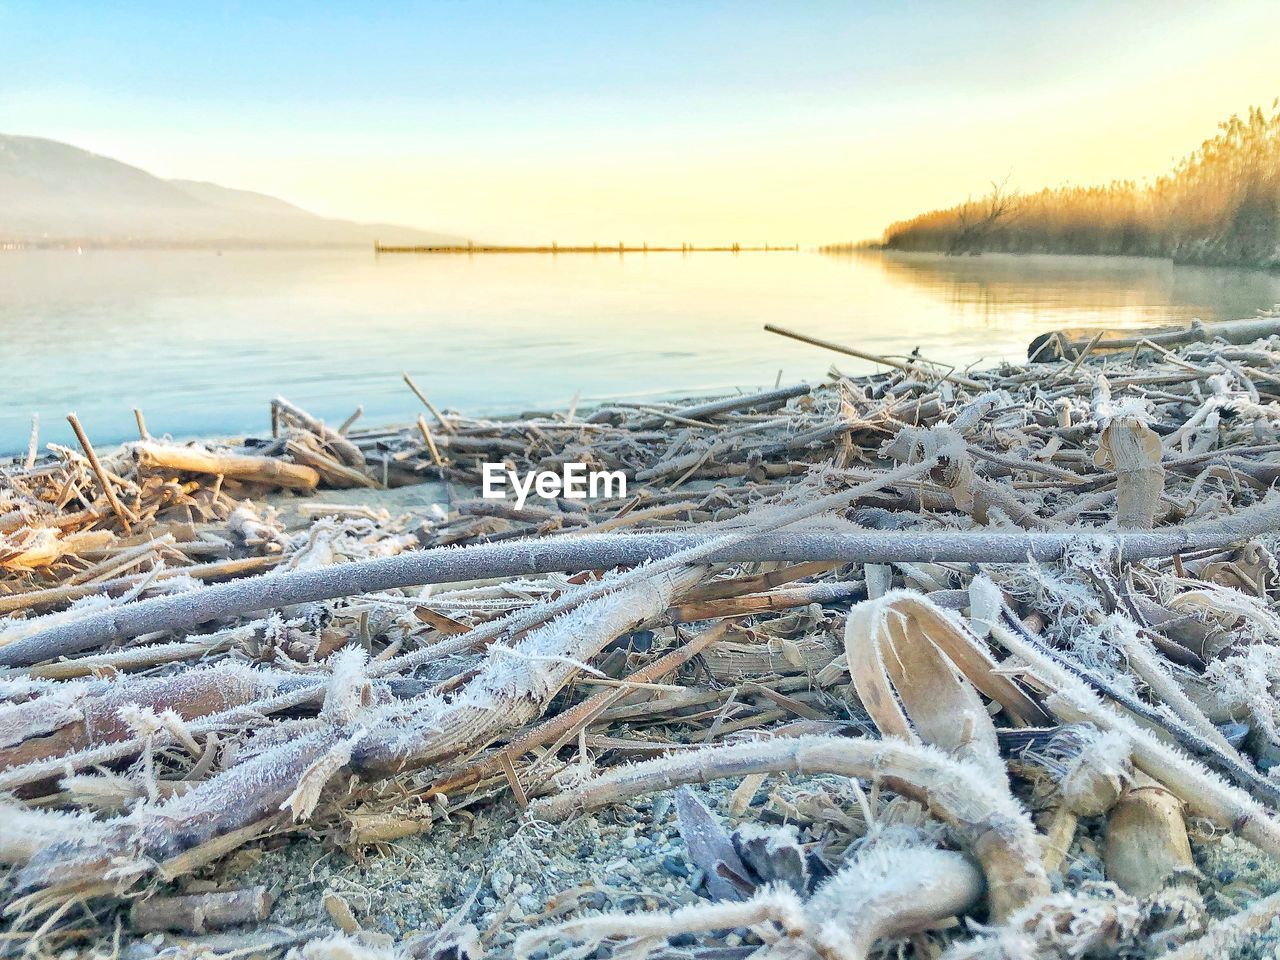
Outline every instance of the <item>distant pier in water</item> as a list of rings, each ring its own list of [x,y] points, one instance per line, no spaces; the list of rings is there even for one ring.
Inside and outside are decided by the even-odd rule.
[[[695,253],[718,252],[736,253],[745,252],[799,252],[799,244],[777,245],[743,245],[736,243],[721,245],[699,245],[684,243],[679,245],[653,244],[629,245],[623,242],[617,244],[563,245],[554,242],[549,245],[504,245],[482,244],[420,245],[385,245],[375,241],[374,254],[412,253],[417,254],[513,254],[602,254]]]

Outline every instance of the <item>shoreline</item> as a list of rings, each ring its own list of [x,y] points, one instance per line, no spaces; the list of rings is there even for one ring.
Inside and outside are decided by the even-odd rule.
[[[1182,260],[1166,255],[1131,253],[1110,253],[1058,250],[1006,250],[994,248],[961,253],[951,253],[945,249],[910,249],[877,245],[856,245],[833,244],[815,247],[815,252],[830,256],[855,256],[861,254],[888,254],[904,256],[945,257],[961,260],[986,258],[1087,260],[1122,263],[1129,261],[1163,263],[1173,267],[1263,274],[1270,276],[1280,273],[1280,264],[1262,264]]]
[[[603,406],[493,420],[425,407],[413,424],[364,432],[324,423],[282,397],[273,401],[272,435],[184,446],[148,436],[118,449],[84,447],[0,474],[1,787],[22,831],[0,832],[3,896],[85,902],[91,924],[8,920],[8,933],[58,949],[106,941],[118,922],[131,958],[183,947],[334,958],[343,950],[507,957],[521,944],[591,944],[586,917],[610,943],[632,924],[677,922],[667,911],[725,909],[782,878],[799,919],[779,935],[806,946],[829,873],[852,877],[879,861],[928,881],[958,868],[977,885],[957,901],[912,900],[930,916],[932,947],[978,946],[981,930],[1023,910],[1064,920],[1027,928],[1043,949],[1076,949],[1071,918],[1120,912],[1094,953],[1139,956],[1150,939],[1194,945],[1207,925],[1221,934],[1249,901],[1280,889],[1280,790],[1267,774],[1280,760],[1267,724],[1273,702],[1239,694],[1239,672],[1274,642],[1278,505],[1269,491],[1280,471],[1280,339],[1227,343],[1183,327],[1130,344],[1063,341],[1063,358],[955,373],[917,358],[886,372],[716,398]],[[533,472],[573,463],[626,472],[628,491],[591,500],[481,498],[485,462]],[[761,945],[752,923],[662,930],[735,957]],[[884,945],[912,931],[890,923],[869,936]],[[971,818],[1003,817],[997,834],[975,834]],[[733,849],[738,893],[718,870]],[[691,794],[660,787],[710,778]],[[860,914],[823,916],[858,930]],[[216,905],[228,927],[205,926]]]

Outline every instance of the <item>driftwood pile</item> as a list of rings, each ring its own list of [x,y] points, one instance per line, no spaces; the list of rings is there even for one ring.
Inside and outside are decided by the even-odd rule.
[[[178,444],[149,436],[102,455],[73,419],[80,445],[17,458],[0,476],[0,827],[6,951],[55,954],[168,930],[178,955],[212,955],[204,935],[239,925],[227,955],[479,957],[486,934],[460,921],[396,944],[361,931],[341,902],[324,904],[338,927],[255,934],[270,921],[269,891],[210,881],[211,865],[267,838],[305,830],[349,849],[370,848],[442,825],[450,813],[510,796],[532,821],[552,822],[684,784],[742,777],[748,794],[772,777],[841,777],[850,802],[816,826],[803,815],[726,830],[687,792],[677,799],[690,856],[704,872],[706,900],[673,912],[530,917],[517,956],[858,958],[881,954],[936,958],[1221,957],[1280,915],[1280,896],[1231,912],[1209,909],[1194,850],[1229,833],[1280,859],[1280,628],[1275,557],[1280,521],[1280,339],[1234,344],[1199,335],[1189,342],[1077,351],[1056,361],[957,374],[911,357],[885,373],[704,401],[633,404],[488,421],[437,410],[406,376],[428,411],[407,430],[331,428],[281,398],[273,402],[273,436],[232,445]],[[630,489],[614,499],[499,501],[478,496],[484,462],[528,472],[574,463],[626,473]],[[448,503],[397,515],[374,504],[326,503],[318,488],[391,486],[445,480]],[[1097,836],[1106,879],[1080,882],[1067,866]]]

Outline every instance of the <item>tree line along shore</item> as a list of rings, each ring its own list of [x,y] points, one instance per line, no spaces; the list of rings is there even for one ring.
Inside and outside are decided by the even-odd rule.
[[[1170,172],[1151,181],[1116,180],[1104,185],[1054,187],[1019,195],[997,181],[985,196],[889,225],[877,247],[891,250],[969,254],[987,252],[1146,256],[1197,264],[1280,269],[1280,98],[1268,108],[1251,108],[1244,116],[1233,115]],[[858,245],[839,245],[823,248],[829,252],[849,251]]]

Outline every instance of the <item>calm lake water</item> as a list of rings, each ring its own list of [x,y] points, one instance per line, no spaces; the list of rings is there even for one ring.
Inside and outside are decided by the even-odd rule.
[[[362,252],[26,252],[0,252],[0,452],[25,449],[33,412],[40,413],[42,441],[70,442],[64,414],[76,410],[95,442],[110,443],[133,437],[132,406],[144,409],[152,432],[180,437],[268,430],[270,398],[278,392],[333,423],[363,404],[366,424],[409,420],[420,406],[399,377],[407,369],[437,406],[484,413],[566,408],[579,390],[584,404],[610,397],[659,396],[821,378],[832,363],[848,373],[870,371],[871,365],[765,333],[769,321],[881,354],[905,354],[918,345],[928,358],[959,365],[1025,357],[1026,343],[1040,331],[1066,326],[1130,326],[1243,317],[1280,300],[1280,276],[1128,259],[988,256],[973,258],[875,254],[837,257],[810,253],[559,256],[376,256]]]

